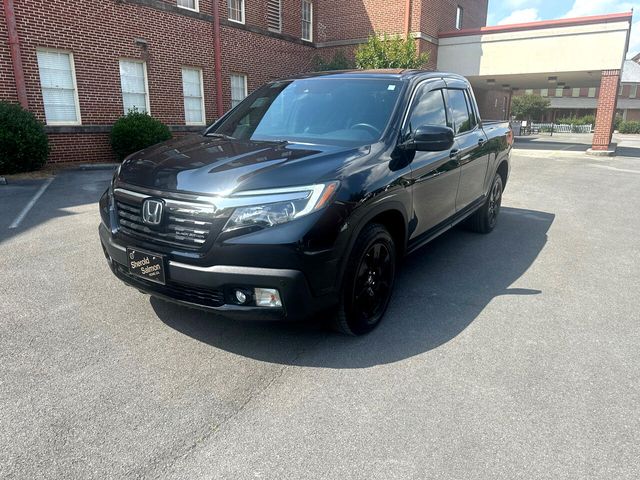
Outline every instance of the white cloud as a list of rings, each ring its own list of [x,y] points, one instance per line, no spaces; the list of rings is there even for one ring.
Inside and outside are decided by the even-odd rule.
[[[536,6],[540,4],[540,0],[504,0],[503,3],[508,9],[513,10],[523,9],[523,7],[531,7]]]
[[[528,9],[515,10],[508,16],[499,21],[497,24],[500,25],[524,23],[532,22],[540,20],[538,9],[534,8],[526,8]]]
[[[572,7],[564,16],[565,18],[570,17],[576,17],[602,14],[627,12],[634,8],[637,11],[640,6],[640,2],[621,2],[618,0],[575,0]]]

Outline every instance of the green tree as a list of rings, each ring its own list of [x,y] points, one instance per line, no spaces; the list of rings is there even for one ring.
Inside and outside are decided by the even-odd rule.
[[[526,120],[530,122],[531,120],[539,121],[550,105],[550,101],[548,99],[538,95],[525,95],[521,96],[515,97],[512,100],[511,110],[512,114],[519,120]]]
[[[327,61],[320,56],[316,55],[313,60],[313,67],[315,71],[324,71],[345,70],[352,69],[353,67],[352,63],[348,60],[343,51],[340,50],[335,53],[331,59]]]
[[[406,39],[400,36],[396,36],[390,37],[385,34],[381,35],[373,35],[369,36],[368,41],[357,48],[355,52],[356,64],[357,68],[362,69],[378,69],[393,68],[416,69],[424,68],[429,60],[429,53],[418,53],[414,39]]]

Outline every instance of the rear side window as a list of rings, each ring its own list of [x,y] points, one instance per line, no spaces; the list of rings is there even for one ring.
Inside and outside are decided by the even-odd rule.
[[[475,125],[473,124],[469,114],[466,95],[463,90],[448,89],[449,105],[453,119],[455,131],[456,134],[460,134],[472,130]]]
[[[447,126],[446,109],[442,90],[427,91],[427,85],[417,93],[415,102],[409,118],[409,130],[412,131],[422,126],[432,125],[443,126]]]
[[[465,97],[467,102],[467,106],[469,114],[470,122],[470,128],[471,130],[475,128],[478,123],[477,118],[475,111],[473,107],[473,102],[471,101],[471,97],[469,91],[465,91]]]

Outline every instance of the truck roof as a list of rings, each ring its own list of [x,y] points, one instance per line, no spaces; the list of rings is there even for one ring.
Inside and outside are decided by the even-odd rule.
[[[333,71],[313,72],[285,78],[279,80],[292,80],[321,77],[358,78],[381,78],[399,80],[410,80],[417,77],[424,78],[449,78],[467,81],[464,77],[457,74],[428,70],[406,69],[375,69],[371,70],[345,70]]]

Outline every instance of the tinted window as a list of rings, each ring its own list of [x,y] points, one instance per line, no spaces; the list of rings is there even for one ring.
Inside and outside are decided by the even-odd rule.
[[[263,87],[243,101],[216,130],[209,132],[224,134],[238,139],[258,141],[293,141],[345,145],[362,145],[374,142],[381,138],[397,103],[402,86],[401,82],[379,79],[320,78],[276,82]]]
[[[467,103],[464,91],[462,90],[448,90],[449,104],[455,126],[455,130],[456,134],[463,133],[472,129],[471,122],[467,108]]]
[[[465,91],[465,95],[467,102],[467,106],[470,118],[470,129],[474,129],[478,123],[473,105],[469,91]]]
[[[412,131],[422,126],[430,125],[447,126],[446,111],[442,90],[425,91],[427,87],[421,87],[421,89],[416,96],[416,102],[409,118],[409,129]]]

